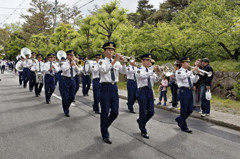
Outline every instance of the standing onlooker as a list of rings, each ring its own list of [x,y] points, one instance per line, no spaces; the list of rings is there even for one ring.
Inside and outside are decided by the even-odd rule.
[[[162,80],[160,83],[159,89],[158,89],[160,92],[159,102],[158,105],[161,105],[162,98],[164,98],[164,102],[163,106],[166,106],[167,98],[167,93],[168,81],[166,76],[164,74]]]
[[[194,109],[195,111],[200,112],[201,101],[200,100],[201,88],[199,84],[199,81],[197,81],[197,82],[193,84],[193,97],[194,105],[193,103]],[[195,61],[194,66],[199,67],[197,68],[202,69],[201,64],[201,59],[199,59]],[[199,75],[199,76],[201,80],[201,75]]]
[[[205,94],[207,90],[210,90],[211,84],[213,77],[213,75],[209,77],[207,74],[204,74],[201,79],[200,78],[199,84],[201,88],[201,95],[200,93],[201,105],[202,112],[201,116],[203,117],[210,114],[210,100],[207,100]],[[202,66],[204,71],[211,72],[213,73],[213,70],[211,66],[209,65],[210,61],[208,58],[204,58],[200,61],[202,62]]]
[[[179,90],[176,79],[176,75],[175,73],[171,76],[171,80],[168,85],[169,86],[170,86],[172,97],[172,106],[168,107],[170,108],[174,108],[172,107],[176,108],[178,103],[178,88]],[[174,62],[174,66],[175,72],[181,68],[181,62],[177,60],[177,61]]]

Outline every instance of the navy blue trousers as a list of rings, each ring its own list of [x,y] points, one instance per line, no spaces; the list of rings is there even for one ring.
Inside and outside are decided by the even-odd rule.
[[[186,124],[186,119],[192,114],[193,110],[193,97],[192,90],[191,90],[187,88],[180,88],[179,91],[179,98],[181,107],[180,112],[180,116],[177,117],[176,120],[180,125],[181,129],[184,130],[188,129],[187,122]]]
[[[137,98],[136,95],[137,97],[137,82],[133,80],[128,79],[127,82],[128,99],[128,109],[132,111],[134,110],[133,106]]]
[[[1,73],[4,73],[5,69],[5,65],[4,64],[1,68]]]
[[[148,87],[138,88],[138,95],[137,97],[139,105],[139,120],[138,118],[139,124],[139,129],[140,129],[142,133],[147,133],[146,124],[152,117],[153,116],[155,112],[154,111],[154,106],[153,93],[152,89],[149,89]]]
[[[36,75],[34,71],[29,70],[29,90],[32,91],[34,86],[35,86],[36,82]]]
[[[172,100],[172,106],[175,107],[177,106],[178,102],[178,88],[177,84],[173,84],[175,85],[171,86]]]
[[[61,75],[62,71],[60,71],[56,73],[56,78],[58,79],[59,85],[59,91],[61,96],[62,96],[61,91],[62,91],[61,86],[62,86],[61,82],[62,80],[62,76]]]
[[[19,74],[19,84],[22,85],[23,79],[23,72],[18,72]]]
[[[101,113],[100,118],[100,124],[102,137],[103,139],[108,138],[110,137],[108,130],[109,127],[112,123],[117,117],[119,112],[119,101],[118,88],[116,84],[114,85],[113,85],[110,83],[101,83],[100,96]]]
[[[62,92],[61,90],[62,98],[62,105],[64,113],[67,115],[69,114],[69,108],[75,97],[76,90],[75,79],[71,79],[71,77],[64,77],[63,75],[61,82],[62,87],[61,85]]]
[[[82,92],[84,96],[87,95],[91,85],[91,79],[90,75],[83,75],[82,73]]]
[[[45,96],[46,102],[49,102],[52,94],[53,94],[53,93],[55,89],[55,77],[50,75],[51,74],[45,74],[44,79],[44,85],[45,83],[44,87],[45,91]]]
[[[29,68],[23,68],[23,87],[26,88],[26,86],[29,80],[29,72],[30,72]]]
[[[100,78],[97,78],[93,79],[93,97],[94,101],[93,106],[93,111],[99,111],[99,107],[100,97],[100,88],[101,90]]]
[[[78,92],[79,88],[80,80],[80,76],[79,75],[75,75],[74,79],[75,79],[76,90],[75,94]]]
[[[36,97],[38,95],[40,95],[43,85],[43,83],[35,83],[35,93]]]

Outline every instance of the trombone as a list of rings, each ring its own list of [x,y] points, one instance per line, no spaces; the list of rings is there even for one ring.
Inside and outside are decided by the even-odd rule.
[[[213,71],[208,72],[204,70],[200,69],[197,70],[199,71],[201,75],[207,74],[208,77],[211,77],[213,73],[211,72]],[[191,69],[195,67],[191,66],[190,65]]]

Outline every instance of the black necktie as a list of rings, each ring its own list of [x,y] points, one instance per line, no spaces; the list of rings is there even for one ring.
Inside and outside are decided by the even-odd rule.
[[[39,72],[41,72],[40,63],[39,61]]]
[[[50,62],[50,70],[52,66],[52,62]],[[50,73],[51,75],[53,71],[51,69]]]
[[[189,87],[192,88],[193,87],[190,77],[188,77],[188,79]],[[187,69],[186,72],[187,74]]]
[[[136,77],[134,72],[134,79],[136,82]],[[133,71],[134,70],[134,66],[132,66]]]
[[[71,65],[71,60],[70,63],[71,68],[70,68],[71,80],[73,79],[73,69]]]
[[[150,78],[149,76],[148,78],[148,88],[151,89],[152,89]],[[146,72],[148,72],[148,68],[146,68]]]
[[[113,66],[111,69],[111,77],[112,81],[115,81],[115,78]],[[110,59],[110,63],[112,63],[112,59]]]

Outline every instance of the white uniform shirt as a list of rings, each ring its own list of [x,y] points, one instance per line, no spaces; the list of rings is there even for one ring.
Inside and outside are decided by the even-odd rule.
[[[3,60],[1,63],[1,66],[5,66],[6,64],[5,60],[4,62]]]
[[[100,76],[99,72],[100,74],[99,69],[99,64],[97,63],[93,63],[92,66],[91,71],[92,73],[92,77],[93,79],[100,78],[100,77],[99,74]]]
[[[134,80],[137,80],[135,79],[134,79],[134,75],[137,69],[137,67],[129,65],[127,68],[127,74],[126,72],[127,78],[127,79]],[[135,74],[135,76],[136,76],[136,75]]]
[[[50,66],[50,62],[49,61],[45,63],[44,62],[43,71],[44,72],[46,73],[44,74],[51,74],[50,71],[48,71],[51,67]],[[52,65],[53,66],[56,68],[52,70],[52,75],[53,75],[59,71],[59,67],[57,67],[53,62]]]
[[[38,71],[43,72],[44,67],[44,63],[42,61],[38,62],[40,61],[36,61],[33,65],[31,69],[33,71],[37,70],[37,72],[40,72]],[[39,66],[39,64],[40,64],[40,65]]]
[[[189,87],[188,77],[190,77],[192,85],[198,81],[199,77],[200,76],[195,75],[194,76],[192,71],[189,71],[183,68],[180,68],[180,69],[176,71],[175,75],[176,75],[177,84],[179,88],[182,87],[188,87],[189,89],[190,85]]]
[[[100,80],[100,83],[107,82],[119,82],[119,72],[123,74],[126,74],[126,66],[124,65],[122,66],[118,60],[112,67],[112,64],[110,63],[110,59],[106,57],[105,58],[105,59],[99,61]],[[112,81],[111,74],[111,69],[113,68],[114,71],[115,81]],[[113,59],[112,60],[113,62]]]
[[[136,73],[137,83],[138,88],[142,88],[143,87],[148,86],[148,79],[149,77],[151,82],[151,76],[155,73],[150,69],[149,68],[147,73],[146,68],[147,67],[142,66],[142,67],[137,69]],[[153,87],[152,81],[151,84]]]
[[[30,68],[32,65],[32,59],[25,59],[23,63],[23,67],[26,68]]]
[[[62,73],[61,75],[67,77],[71,77],[70,61],[69,60],[65,60],[67,61],[63,62],[61,67]],[[73,76],[74,78],[77,73],[78,71],[79,73],[79,68],[76,66],[72,66],[73,70]]]
[[[86,63],[84,61],[84,66],[80,68],[80,72],[84,74],[82,75],[90,75],[91,68],[91,64],[89,67],[89,70],[86,70],[89,72],[86,72],[85,67],[84,67]]]

